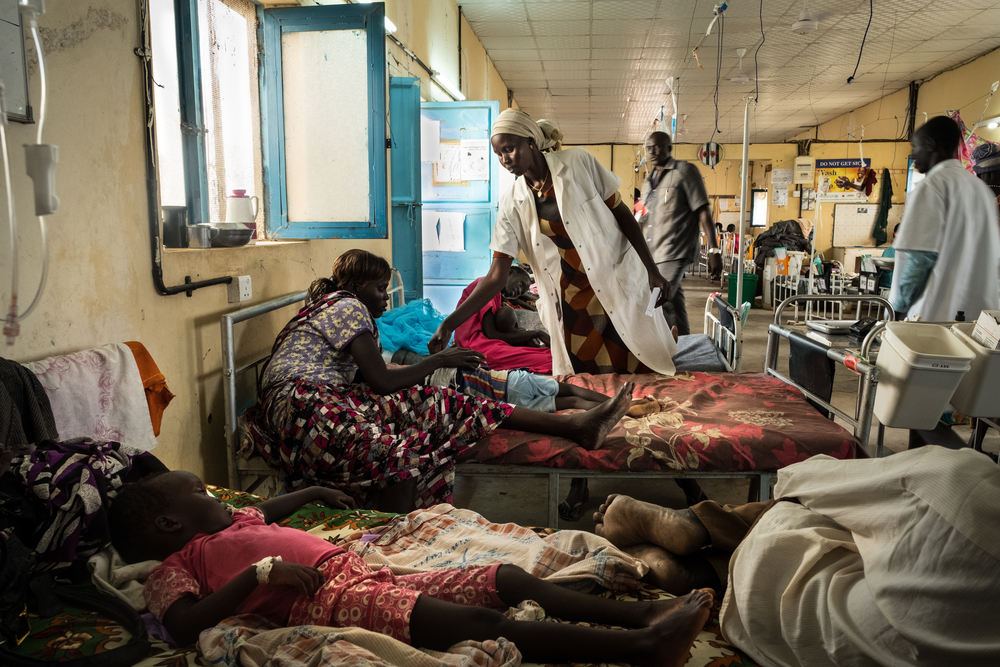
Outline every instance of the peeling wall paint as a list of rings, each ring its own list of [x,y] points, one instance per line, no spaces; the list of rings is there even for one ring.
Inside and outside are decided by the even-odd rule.
[[[87,14],[64,28],[54,28],[43,26],[46,14],[40,18],[38,31],[43,47],[43,53],[46,57],[73,49],[91,38],[100,31],[107,30],[118,32],[127,29],[130,25],[130,20],[126,15],[107,8],[96,8],[92,6],[87,8]],[[26,26],[26,61],[30,76],[35,74],[38,64],[33,41]],[[55,6],[49,5],[50,12],[58,11]]]

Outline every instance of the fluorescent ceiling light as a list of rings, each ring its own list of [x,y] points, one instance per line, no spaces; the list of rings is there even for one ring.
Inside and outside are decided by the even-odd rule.
[[[463,93],[459,90],[443,77],[439,71],[435,71],[435,74],[430,78],[436,83],[457,101],[463,101],[466,99]]]
[[[386,32],[390,34],[396,32],[397,28],[391,21],[388,17],[384,18]]]

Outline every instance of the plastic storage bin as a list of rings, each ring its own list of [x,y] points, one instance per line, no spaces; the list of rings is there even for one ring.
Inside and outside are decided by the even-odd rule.
[[[876,365],[880,372],[874,407],[874,412],[882,424],[890,427],[929,430],[934,428],[947,407],[956,389],[969,369],[975,354],[951,330],[939,325],[902,322],[892,322],[887,325]]]
[[[758,308],[762,306],[756,305],[757,284],[758,276],[754,274],[743,273],[743,299],[745,303],[750,303],[752,308]],[[728,288],[728,303],[737,308],[736,300],[737,284],[735,278],[736,274],[727,274]]]
[[[970,368],[955,391],[950,403],[959,411],[966,416],[993,418],[1000,416],[1000,350],[992,350],[983,346],[972,338],[972,332],[975,326],[975,322],[953,324],[951,328],[954,333],[975,355]]]

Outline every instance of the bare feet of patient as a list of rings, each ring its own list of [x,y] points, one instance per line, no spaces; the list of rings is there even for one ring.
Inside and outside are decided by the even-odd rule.
[[[631,398],[635,388],[635,384],[631,382],[626,382],[618,390],[614,396],[597,407],[579,415],[580,420],[574,440],[587,450],[597,449],[603,442],[612,428],[626,415],[631,404]]]
[[[709,606],[711,606],[715,593],[710,587],[690,591],[686,594],[664,600],[659,600],[648,603],[649,610],[646,620],[646,627],[655,626],[672,614],[684,608],[693,602],[700,605],[706,595],[709,599]]]
[[[648,628],[651,632],[646,639],[651,642],[649,659],[640,663],[665,667],[682,667],[688,660],[693,643],[707,620],[714,600],[713,592],[707,588],[695,591],[677,600],[681,602],[673,611],[665,616],[658,622]]]
[[[653,544],[677,555],[688,555],[709,544],[709,533],[690,509],[675,510],[658,506],[621,495],[611,495],[594,515],[595,533],[607,539],[620,548],[630,547],[639,544]]]

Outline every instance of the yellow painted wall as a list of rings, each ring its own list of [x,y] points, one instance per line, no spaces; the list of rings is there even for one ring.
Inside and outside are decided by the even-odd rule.
[[[989,107],[985,108],[991,85],[1000,78],[1000,50],[995,50],[954,70],[943,73],[923,83],[920,88],[918,96],[916,124],[918,128],[923,124],[925,112],[930,117],[944,114],[947,110],[958,109],[967,126],[971,127],[979,118],[982,113],[985,119],[1000,116],[1000,92],[993,95],[989,102]],[[984,127],[976,131],[982,138],[1000,143],[1000,128],[990,131]]]
[[[854,110],[854,137],[860,140],[864,128],[864,140],[893,140],[905,135],[909,89],[904,88]],[[814,130],[811,129],[796,136],[795,139],[814,139],[818,141],[847,141],[850,136],[850,111],[832,120],[822,124]]]
[[[995,50],[953,70],[938,75],[919,84],[915,127],[919,128],[927,119],[957,108],[969,128],[981,117],[992,118],[1000,116],[1000,94],[995,94],[986,106],[991,84],[1000,78],[1000,50]],[[904,88],[854,111],[855,138],[859,138],[862,125],[865,129],[863,149],[865,158],[870,158],[881,179],[883,168],[890,169],[893,188],[893,203],[905,203],[905,185],[907,162],[911,147],[908,141],[871,142],[866,140],[876,139],[891,140],[905,133],[905,119],[909,91]],[[797,137],[803,139],[820,138],[810,145],[810,155],[818,159],[859,158],[858,143],[823,143],[823,141],[846,141],[851,115],[847,113]],[[833,221],[833,204],[820,206],[816,249],[827,253],[832,245]],[[984,139],[1000,143],[1000,129],[990,130],[982,126],[976,132]],[[890,213],[890,231],[901,210],[897,208]],[[878,185],[870,201],[877,201]]]
[[[226,483],[220,316],[239,307],[228,303],[225,284],[167,298],[155,292],[151,275],[145,173],[143,75],[133,50],[137,45],[137,3],[133,0],[88,0],[84,2],[50,3],[39,24],[44,28],[49,97],[44,140],[60,147],[56,181],[61,204],[57,213],[47,218],[50,263],[47,287],[36,310],[21,323],[21,334],[14,346],[4,348],[1,356],[24,362],[130,339],[145,343],[176,396],[165,412],[156,452],[169,467],[192,470],[214,483]],[[327,274],[335,257],[349,248],[360,247],[390,258],[391,246],[389,239],[364,241],[319,241],[272,243],[229,249],[164,251],[163,263],[166,285],[230,275],[251,275],[253,298],[244,308],[307,287],[314,278]],[[419,55],[457,78],[457,9],[453,0],[414,0],[405,0],[387,5],[391,20],[412,32]],[[14,196],[19,219],[20,298],[23,309],[39,281],[42,252],[33,210],[31,182],[24,172],[21,144],[34,143],[36,126],[11,123],[7,138],[12,151]],[[283,312],[254,330],[237,330],[238,347],[254,354],[268,350],[291,312]],[[0,305],[5,311],[10,300],[9,242],[0,242]],[[436,12],[441,18],[432,24],[409,17]],[[40,85],[32,72],[31,99],[37,106]],[[0,210],[6,210],[6,195],[0,187]],[[470,71],[470,87],[481,85]]]
[[[906,171],[909,152],[909,142],[881,142],[879,143],[865,143],[864,148],[864,157],[870,159],[880,181],[874,188],[869,201],[876,204],[882,184],[883,169],[889,168],[893,191],[893,204],[905,204]],[[817,211],[803,212],[803,217],[816,221],[817,226],[816,241],[816,249],[830,259],[829,253],[833,243],[833,226],[834,204],[830,203],[818,204]],[[813,143],[810,152],[811,157],[818,159],[843,159],[859,157],[858,145],[854,143],[837,143],[833,144]],[[894,207],[890,212],[889,232],[901,214],[902,209]]]

